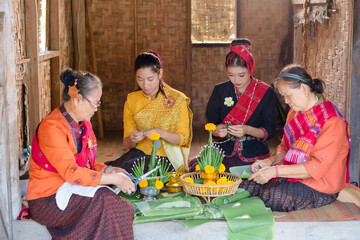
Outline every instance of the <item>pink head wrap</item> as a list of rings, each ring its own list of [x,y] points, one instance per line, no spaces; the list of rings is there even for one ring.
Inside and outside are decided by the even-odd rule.
[[[154,55],[159,59],[161,68],[163,67],[163,62],[159,54],[155,51],[149,51],[146,53],[150,53]]]

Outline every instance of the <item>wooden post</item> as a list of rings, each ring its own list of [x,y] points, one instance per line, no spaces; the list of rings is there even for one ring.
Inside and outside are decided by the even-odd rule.
[[[75,63],[74,65],[76,70],[85,71],[86,69],[86,58],[87,60],[86,51],[86,38],[85,15],[85,0],[72,0],[72,8],[73,26],[74,48]]]
[[[92,71],[96,76],[98,73],[96,59],[96,55],[95,48],[93,32],[92,16],[91,9],[91,4],[90,0],[86,0],[86,9],[88,22],[89,28],[89,34],[91,50],[92,67]],[[103,128],[102,115],[101,107],[99,107],[97,111],[98,128],[99,132],[99,137],[102,138],[104,137],[104,132]]]
[[[26,34],[26,40],[27,54],[31,61],[28,64],[29,69],[28,73],[29,75],[28,80],[26,83],[29,89],[29,119],[32,119],[29,121],[30,143],[34,135],[35,130],[40,121],[40,103],[39,84],[38,79],[39,75],[38,71],[39,67],[39,61],[38,57],[39,53],[38,36],[38,19],[37,0],[25,0],[26,18],[25,24]]]
[[[191,98],[191,88],[192,70],[191,63],[192,55],[191,36],[191,28],[192,30],[191,23],[191,0],[187,0],[186,2],[187,4],[187,20],[186,25],[187,23],[186,40],[186,76],[185,89],[185,93],[187,96],[187,97]]]
[[[49,35],[50,35],[49,44],[49,50],[54,51],[59,51],[59,0],[52,0],[48,3],[49,5],[49,26],[50,30]],[[59,79],[60,73],[60,55],[50,59],[51,73],[51,106],[52,110],[59,106],[62,102],[61,95],[61,87]]]

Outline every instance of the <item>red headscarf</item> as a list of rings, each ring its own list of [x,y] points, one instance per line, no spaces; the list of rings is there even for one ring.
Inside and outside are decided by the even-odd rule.
[[[153,50],[149,51],[146,53],[150,53],[154,55],[159,59],[161,68],[163,68],[163,62],[159,54],[155,51],[151,51]]]
[[[233,52],[233,54],[228,58],[227,63],[230,63],[235,54],[237,55],[246,62],[250,75],[254,75],[253,74],[255,70],[255,61],[251,52],[250,53],[251,47],[252,46],[246,45],[234,45],[236,46],[231,46],[229,50]]]

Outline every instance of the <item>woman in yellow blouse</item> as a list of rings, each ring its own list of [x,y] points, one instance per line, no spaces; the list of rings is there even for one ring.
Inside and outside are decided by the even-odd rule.
[[[189,107],[190,99],[183,94],[164,83],[163,76],[162,60],[156,52],[151,51],[142,53],[135,59],[135,70],[136,78],[139,88],[138,90],[128,94],[124,107],[124,133],[123,144],[130,151],[125,154],[116,160],[107,164],[114,166],[121,167],[130,172],[132,172],[133,165],[136,160],[145,157],[147,169],[152,149],[153,142],[150,138],[150,134],[154,132],[160,134],[161,143],[161,147],[156,153],[157,156],[163,157],[164,161],[169,160],[171,166],[178,171],[184,171],[188,170],[188,157],[192,134],[192,113]]]

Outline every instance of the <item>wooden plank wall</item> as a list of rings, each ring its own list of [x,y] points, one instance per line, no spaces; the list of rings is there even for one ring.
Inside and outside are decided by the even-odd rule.
[[[102,103],[104,131],[118,131],[123,129],[123,108],[127,94],[135,89],[135,79],[133,71],[134,60],[136,56],[135,47],[138,53],[149,50],[155,50],[160,54],[164,62],[164,80],[173,87],[181,91],[185,91],[186,71],[186,31],[187,11],[186,13],[187,0],[171,0],[167,1],[147,0],[136,0],[136,24],[137,30],[135,34],[135,2],[131,0],[120,1],[106,0],[93,0],[91,9],[93,17],[94,33],[96,52],[97,57],[98,73],[104,84]],[[94,126],[97,119],[93,119]]]
[[[323,25],[317,23],[315,39],[308,34],[306,40],[308,61],[306,64],[308,70],[312,77],[318,77],[325,81],[326,86],[325,93],[326,99],[333,101],[345,116],[349,114],[349,108],[348,99],[349,93],[347,93],[349,76],[350,57],[351,45],[352,19],[352,13],[353,9],[351,1],[345,0],[333,0],[333,8],[338,9],[340,12],[334,14],[329,21],[325,21]],[[302,54],[302,28],[298,27],[295,31],[294,54],[294,61],[301,64]],[[296,12],[302,8],[296,6],[295,11]]]

